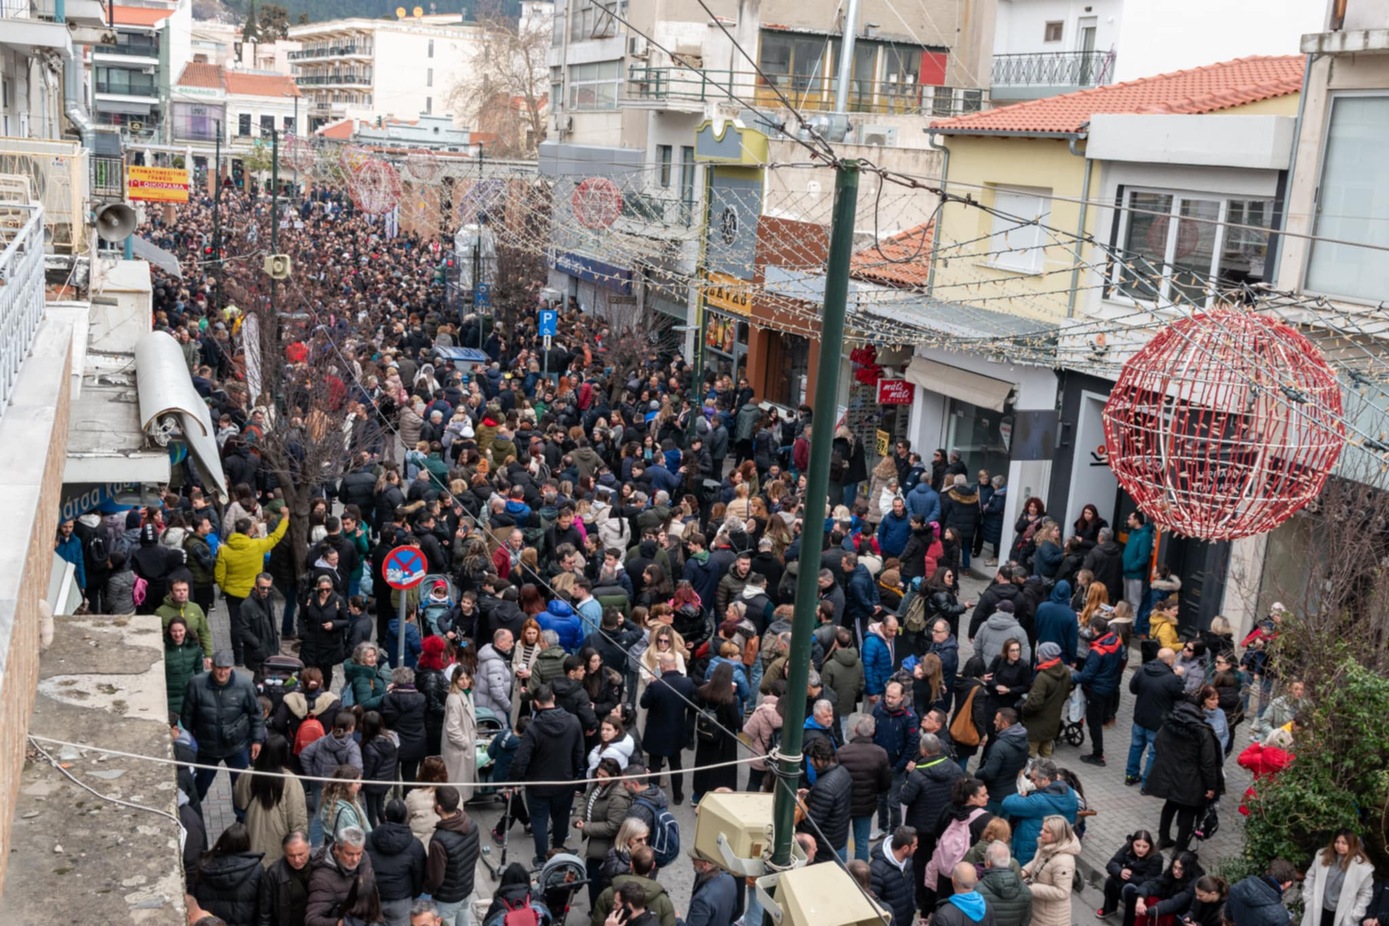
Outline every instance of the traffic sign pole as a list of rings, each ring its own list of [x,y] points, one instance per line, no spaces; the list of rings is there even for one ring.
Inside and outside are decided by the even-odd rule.
[[[398,618],[399,623],[395,666],[404,666],[404,658],[406,631],[407,605],[408,590],[401,590],[399,599]]]
[[[406,631],[408,591],[422,583],[427,568],[425,558],[419,549],[403,545],[395,548],[386,556],[382,568],[384,581],[392,588],[400,592],[398,615],[399,624],[396,655],[397,665],[403,665]]]

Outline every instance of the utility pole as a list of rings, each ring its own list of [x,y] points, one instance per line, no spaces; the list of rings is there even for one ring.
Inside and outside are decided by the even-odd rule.
[[[220,172],[220,158],[222,135],[222,121],[215,121],[217,132],[213,170],[214,182],[213,207],[213,259],[218,262],[214,282],[214,311],[221,311],[221,267],[220,260],[221,248],[219,203],[222,187],[222,180]]]
[[[841,160],[836,166],[835,199],[833,208],[814,403],[815,408],[803,516],[800,571],[797,577],[791,647],[787,664],[786,710],[779,758],[773,772],[780,780],[775,792],[773,870],[781,871],[790,866],[797,787],[801,768],[805,703],[818,601],[818,559],[823,543],[830,461],[835,429],[833,423],[844,335],[849,278],[860,171],[858,160]]]
[[[272,152],[271,217],[270,240],[270,253],[274,255],[279,253],[278,244],[279,211],[278,166],[278,133],[273,127],[271,131]],[[282,349],[282,320],[277,308],[278,279],[272,277],[270,283],[270,312],[274,320],[274,342],[277,353]],[[273,391],[280,413],[284,413],[283,389],[278,375]]]

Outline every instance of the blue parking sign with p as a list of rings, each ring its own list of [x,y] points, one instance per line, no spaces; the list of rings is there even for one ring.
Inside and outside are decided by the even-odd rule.
[[[475,293],[475,304],[479,306],[490,306],[490,294],[491,288],[489,283],[482,282],[477,285]]]
[[[539,313],[539,334],[542,336],[548,336],[553,337],[557,335],[557,331],[558,311],[551,309],[542,309]]]

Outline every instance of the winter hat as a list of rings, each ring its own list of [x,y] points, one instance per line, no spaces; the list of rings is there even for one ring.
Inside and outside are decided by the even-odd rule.
[[[1059,659],[1062,653],[1060,646],[1053,642],[1043,642],[1038,649],[1038,654],[1039,662],[1043,662],[1055,659]]]
[[[155,546],[158,540],[158,534],[153,524],[148,524],[141,529],[140,542],[140,546]]]
[[[998,602],[995,607],[996,611],[999,611],[1011,614],[1016,610],[1013,602],[1006,600]]]

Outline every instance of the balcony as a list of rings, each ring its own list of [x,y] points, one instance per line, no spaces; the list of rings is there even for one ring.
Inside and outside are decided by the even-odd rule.
[[[93,197],[123,199],[125,195],[124,158],[117,157],[92,155],[90,159],[90,190]]]
[[[667,227],[688,227],[691,223],[694,211],[694,204],[669,196],[659,196],[649,192],[624,192],[621,213],[622,217],[644,226],[655,225]]]
[[[1055,52],[994,55],[992,64],[991,95],[996,102],[1036,99],[1107,84],[1112,81],[1114,70],[1114,52]]]
[[[93,50],[94,55],[110,55],[147,58],[157,61],[159,57],[159,47],[157,43],[132,43],[132,44],[98,45]]]
[[[103,79],[96,79],[95,84],[95,93],[145,98],[157,100],[159,96],[159,87],[155,81],[137,82]]]
[[[341,44],[303,49],[288,53],[288,59],[292,61],[304,61],[325,58],[331,58],[351,56],[367,57],[373,54],[373,43],[361,42],[350,42]]]
[[[313,86],[352,86],[371,87],[373,78],[370,71],[359,73],[339,73],[300,75],[295,78],[297,85],[302,87]]]
[[[631,67],[624,85],[623,106],[691,112],[702,112],[708,104],[726,103],[745,108],[735,95],[762,108],[783,107],[782,94],[798,109],[807,112],[833,112],[835,107],[834,77],[803,78],[786,75],[770,77],[771,84],[750,72],[674,67]],[[854,81],[846,106],[850,113],[947,116],[982,110],[990,104],[983,90],[926,85],[901,81]]]
[[[36,203],[5,202],[0,208],[0,276],[4,283],[0,289],[0,416],[9,404],[21,367],[29,353],[45,310],[44,245],[44,210]]]

